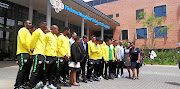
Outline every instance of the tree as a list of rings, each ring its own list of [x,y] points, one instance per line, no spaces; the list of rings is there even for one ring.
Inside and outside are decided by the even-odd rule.
[[[138,17],[137,23],[142,23],[143,25],[143,27],[147,27],[148,29],[149,35],[150,33],[149,42],[149,49],[152,49],[151,39],[152,38],[153,38],[153,32],[154,32],[156,27],[158,27],[162,25],[163,17],[155,17],[155,14],[151,14],[150,16],[146,16],[146,12],[140,12],[139,15],[139,19]],[[164,26],[163,28],[159,29],[161,33],[162,32],[164,31],[164,29],[168,29],[167,30],[171,27],[169,26]],[[155,39],[152,39],[153,42],[154,40]],[[141,20],[142,19],[144,20]]]

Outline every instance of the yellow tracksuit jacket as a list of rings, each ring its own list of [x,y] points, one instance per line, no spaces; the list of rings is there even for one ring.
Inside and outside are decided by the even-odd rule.
[[[109,61],[109,46],[104,43],[103,49],[104,53],[104,61]],[[113,45],[110,45],[111,49],[112,55],[113,60],[115,60],[114,56]]]
[[[37,30],[33,32],[32,36],[30,49],[34,49],[33,54],[33,55],[38,54],[45,55],[45,47],[46,43],[45,42],[45,34],[39,27]]]
[[[104,57],[104,61],[109,61],[109,48],[105,43],[103,47],[104,54],[103,59]]]
[[[104,55],[103,46],[105,45],[101,44],[98,44],[99,48],[99,52],[100,51],[98,55],[98,59],[102,59]]]
[[[117,59],[117,51],[118,49],[116,45],[115,47],[115,54],[114,57],[116,61]],[[113,51],[114,51],[114,50],[113,49]]]
[[[100,51],[98,45],[94,45],[96,44],[92,42],[89,44],[88,45],[88,49],[90,53],[89,58],[95,60],[99,59],[98,58],[98,53],[100,53]]]
[[[57,57],[64,57],[66,55],[67,56],[71,56],[70,53],[70,48],[69,39],[66,35],[65,37],[62,33],[62,35],[58,36],[57,41]]]
[[[51,33],[52,32],[50,32],[46,34],[45,40],[46,44],[45,55],[48,56],[53,56],[53,57],[57,56],[57,36],[56,35]]]
[[[90,46],[92,42],[91,40],[87,42],[88,46],[88,51],[89,57],[91,55]]]
[[[17,55],[21,53],[29,53],[30,55],[30,49],[31,35],[29,31],[29,30],[24,27],[22,28],[18,31],[17,42],[17,54],[16,52]]]

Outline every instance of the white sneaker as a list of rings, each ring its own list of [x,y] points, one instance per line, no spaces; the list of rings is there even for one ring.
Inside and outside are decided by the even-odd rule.
[[[98,78],[101,80],[105,79],[101,76]]]
[[[56,87],[52,84],[47,86],[49,87],[47,88],[56,89],[58,88]]]
[[[43,87],[43,82],[39,81],[41,82],[37,83],[36,88]]]
[[[48,89],[47,85],[46,85],[42,88],[44,89]]]
[[[118,78],[121,78],[120,74],[119,76],[118,74]]]

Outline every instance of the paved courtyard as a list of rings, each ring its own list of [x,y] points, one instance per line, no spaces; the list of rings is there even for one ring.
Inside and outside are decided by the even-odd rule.
[[[103,80],[99,82],[90,82],[86,84],[84,83],[80,83],[81,86],[77,87],[62,87],[62,89],[180,89],[180,71],[177,66],[170,66],[150,65],[145,65],[147,66],[143,66],[140,70],[140,78],[139,80],[135,80],[124,78],[120,78],[112,80]],[[13,89],[13,84],[14,86],[16,76],[18,69],[18,67],[16,63],[15,62],[5,61],[7,62],[1,61],[0,62],[0,89]],[[128,75],[127,71],[128,70],[124,69],[124,74],[127,75]]]

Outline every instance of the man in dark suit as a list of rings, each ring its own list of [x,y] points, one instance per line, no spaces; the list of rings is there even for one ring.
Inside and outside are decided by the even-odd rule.
[[[81,54],[83,55],[81,58],[80,62],[82,74],[83,82],[87,83],[85,72],[86,63],[89,57],[88,52],[88,46],[87,41],[88,43],[88,38],[85,34],[83,37],[83,39],[79,45],[81,50]],[[77,72],[77,84],[79,81],[79,76],[80,72]]]

